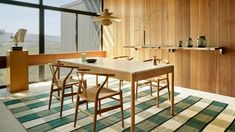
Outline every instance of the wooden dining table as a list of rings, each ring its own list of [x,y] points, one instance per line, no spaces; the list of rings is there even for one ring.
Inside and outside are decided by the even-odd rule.
[[[59,60],[61,64],[62,63],[66,64],[79,66],[79,68],[91,69],[90,70],[90,71],[98,73],[108,73],[115,74],[115,78],[122,80],[129,81],[131,84],[131,131],[134,132],[135,130],[135,82],[138,81],[158,76],[165,74],[171,74],[171,113],[173,117],[174,115],[174,65],[170,64],[159,64],[155,65],[151,62],[128,61],[126,60],[118,60],[107,58],[94,58],[98,60],[94,63],[90,63],[84,62],[79,58],[77,59],[65,59]]]

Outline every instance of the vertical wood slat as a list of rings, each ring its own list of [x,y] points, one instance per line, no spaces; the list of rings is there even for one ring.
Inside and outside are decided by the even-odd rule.
[[[190,0],[183,0],[183,8],[182,6],[183,10],[183,30],[182,28],[183,36],[183,40],[188,40],[187,39],[187,38],[192,37],[190,31]],[[189,88],[190,88],[190,69],[191,65],[190,64],[191,56],[191,52],[189,51],[183,51],[183,54],[182,59],[183,59],[182,63],[183,67],[182,70],[183,68],[182,79],[182,86]],[[184,42],[186,41],[182,41]]]
[[[234,57],[235,40],[233,39],[234,31],[234,7],[235,2],[232,0],[124,0],[126,1],[117,2],[119,7],[125,6],[125,11],[121,8],[116,8],[115,12],[123,12],[117,17],[125,17],[124,22],[116,30],[118,36],[118,48],[109,48],[108,53],[108,57],[122,55],[127,55],[134,56],[135,60],[139,60],[151,58],[154,54],[161,58],[169,59],[171,64],[175,64],[175,85],[226,95],[235,96],[235,92],[230,92],[235,85],[232,79],[235,74],[232,70],[235,64]],[[133,49],[126,49],[122,48],[123,45],[119,42],[124,41],[125,45],[140,46],[142,37],[141,33],[136,33],[136,31],[139,27],[141,21],[134,18],[139,18],[150,14],[152,10],[156,10],[155,14],[149,20],[155,23],[150,22],[146,26],[146,42],[153,46],[175,46],[178,41],[182,39],[184,43],[188,37],[192,37],[195,47],[196,45],[197,36],[201,35],[205,35],[208,41],[208,46],[221,46],[227,48],[227,53],[221,56],[218,52],[208,51],[184,51],[178,50],[175,52],[169,52],[163,49],[159,50],[153,49],[141,49],[137,51]],[[116,2],[111,0],[105,0],[107,3],[106,7],[113,6],[117,3]]]
[[[235,72],[234,70],[235,64],[234,60],[235,56],[235,36],[234,38],[235,30],[235,7],[234,9],[235,5],[235,1],[233,0],[229,0],[229,23],[228,21],[229,25],[229,52],[230,50],[229,55],[229,66],[228,64],[229,72],[229,84],[230,84],[229,86],[230,90],[226,93],[232,96],[235,96],[235,90],[233,89],[235,86],[235,82],[233,78],[234,78]]]

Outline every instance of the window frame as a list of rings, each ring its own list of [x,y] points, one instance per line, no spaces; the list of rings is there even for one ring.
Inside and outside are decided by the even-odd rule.
[[[76,10],[64,8],[56,7],[45,5],[43,5],[43,0],[39,0],[39,4],[23,2],[19,1],[13,1],[5,0],[1,0],[0,3],[13,5],[25,7],[35,8],[39,9],[39,54],[44,54],[45,52],[45,10],[60,11],[60,12],[75,13],[76,15],[76,24],[78,20],[78,15],[79,15],[98,16],[97,14],[98,13],[85,11],[80,10]],[[101,24],[101,31],[100,46],[100,50],[103,51],[103,27]],[[101,0],[101,11],[103,11],[103,0]],[[78,39],[77,37],[79,36],[76,36],[76,47],[78,47]],[[76,34],[78,34],[78,29],[76,26]]]
[[[45,52],[45,10],[60,11],[60,12],[75,13],[76,15],[76,23],[79,23],[78,22],[78,15],[97,16],[98,16],[97,13],[93,12],[84,11],[80,10],[69,9],[65,8],[43,5],[43,0],[37,0],[39,1],[38,4],[34,3],[25,2],[19,1],[5,0],[1,0],[0,3],[5,4],[19,6],[24,7],[35,8],[39,10],[39,50],[39,54],[44,54]],[[42,80],[44,79],[45,73],[45,69],[44,65],[39,65],[39,79]],[[101,28],[100,30],[101,34],[100,39],[100,51],[103,51],[103,27],[101,24]],[[1,63],[0,68],[6,68],[6,56],[0,56],[0,61]],[[76,25],[76,50],[78,51],[78,29],[77,24]],[[104,1],[102,0],[100,0],[101,4],[101,11],[103,11],[104,5]],[[0,89],[5,88],[7,87],[5,86],[0,86]]]

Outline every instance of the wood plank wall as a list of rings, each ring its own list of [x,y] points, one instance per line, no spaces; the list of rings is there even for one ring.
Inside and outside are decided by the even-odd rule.
[[[104,0],[104,7],[107,8],[117,16],[122,19],[122,23],[114,23],[110,26],[104,28],[104,48],[108,51],[106,56],[110,57],[122,55],[128,55],[134,57],[136,61],[151,58],[154,54],[161,58],[169,59],[172,64],[175,64],[175,72],[176,76],[175,81],[177,86],[181,86],[194,89],[231,96],[235,97],[235,90],[232,89],[235,87],[235,81],[232,80],[235,74],[235,49],[235,0]],[[208,42],[207,46],[221,46],[226,48],[226,53],[222,55],[215,51],[201,51],[177,50],[174,52],[168,52],[167,50],[159,49],[143,49],[137,50],[123,48],[124,45],[139,46],[144,44],[143,37],[144,29],[146,33],[146,45],[157,46],[175,46],[179,40],[185,41],[188,37],[192,37],[194,42],[194,46],[196,46],[196,40],[198,35],[205,35]]]

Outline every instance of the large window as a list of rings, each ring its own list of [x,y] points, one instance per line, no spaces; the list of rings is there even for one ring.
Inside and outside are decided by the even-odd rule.
[[[45,53],[58,53],[62,52],[61,45],[61,33],[60,24],[61,26],[60,17],[60,12],[56,11],[54,11],[46,10],[45,13]]]
[[[19,29],[22,28],[28,29],[24,43],[20,43],[23,47],[23,48],[28,50],[30,55],[34,54],[45,53],[49,54],[65,52],[74,52],[83,51],[100,50],[100,34],[101,36],[100,28],[101,28],[100,24],[92,22],[92,15],[96,15],[96,13],[101,11],[101,5],[102,0],[15,0],[7,1],[3,0],[5,1],[0,1],[0,19],[1,17],[0,26],[0,56],[5,56],[7,51],[11,49],[12,44],[10,41],[11,36]],[[32,82],[38,81],[50,78],[51,77],[45,73],[49,73],[48,66],[29,66],[29,80]],[[6,85],[6,69],[2,68],[4,69],[0,69],[0,85]],[[70,10],[64,10],[64,8],[68,9]],[[41,28],[39,31],[39,27]]]
[[[15,33],[18,29],[23,28],[27,29],[27,33],[26,35],[25,42],[23,43],[19,43],[19,45],[21,45],[30,52],[28,53],[31,54],[38,54],[39,44],[39,10],[34,8],[23,7],[11,5],[4,4],[0,4],[0,19],[1,17],[0,26],[0,55],[6,55],[6,51],[10,49],[13,44],[10,41],[11,36]]]
[[[70,4],[76,2],[80,2],[84,0],[43,0],[43,4],[46,5],[56,7],[62,7],[64,5]]]
[[[101,0],[43,0],[43,4],[45,5],[59,7],[70,9],[85,11],[92,12],[100,12],[101,10]]]
[[[101,28],[100,24],[96,22],[92,22],[92,18],[91,16],[79,15],[78,16],[78,50],[81,51],[99,50],[100,46],[100,28]]]
[[[6,74],[7,76],[7,72],[5,67],[4,69],[0,69],[0,86],[6,85],[7,81]]]
[[[30,3],[39,4],[39,0],[15,0],[13,1],[25,2]]]

